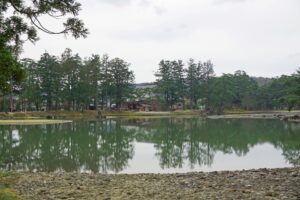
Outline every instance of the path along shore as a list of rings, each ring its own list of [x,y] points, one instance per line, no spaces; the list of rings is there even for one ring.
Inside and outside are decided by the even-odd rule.
[[[18,182],[12,187],[20,197],[26,200],[40,200],[45,199],[50,200],[65,199],[72,200],[76,199],[93,200],[97,199],[101,200],[128,199],[201,199],[282,199],[295,200],[300,199],[300,167],[295,168],[265,169],[234,171],[208,172],[210,173],[197,172],[180,174],[134,174],[130,175],[124,174],[119,175],[95,174],[65,173],[21,173]]]

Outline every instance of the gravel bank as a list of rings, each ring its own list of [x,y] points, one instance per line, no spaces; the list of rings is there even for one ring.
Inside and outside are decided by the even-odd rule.
[[[299,111],[291,112],[285,112],[281,111],[283,112],[271,112],[255,113],[237,114],[216,115],[212,115],[207,117],[207,118],[212,119],[278,119],[286,121],[296,122],[300,122],[300,113]]]
[[[241,171],[231,171],[203,173],[202,172],[181,174],[147,174],[125,175],[88,174],[66,173],[22,173],[20,180],[14,187],[18,194],[25,199],[31,200],[52,199],[81,199],[90,200],[101,199],[105,200],[122,199],[221,199],[295,199],[300,199],[300,168],[284,168],[280,169],[265,169]]]

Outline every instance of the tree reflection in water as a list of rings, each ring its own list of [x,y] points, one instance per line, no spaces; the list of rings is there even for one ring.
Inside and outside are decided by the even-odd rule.
[[[288,162],[295,166],[300,166],[300,125],[274,120],[227,119],[213,120],[206,120],[198,118],[164,118],[162,119],[128,119],[108,120],[100,122],[76,121],[69,124],[25,126],[0,126],[0,168],[8,170],[51,171],[68,171],[112,172],[120,172],[128,167],[128,162],[134,157],[134,144],[141,142],[151,143],[156,148],[154,154],[159,160],[160,168],[181,168],[186,161],[191,168],[198,166],[209,166],[213,164],[215,153],[220,152],[242,156],[246,155],[252,147],[258,144],[268,143],[283,151],[283,155]]]
[[[71,124],[47,125],[39,126],[4,126],[0,127],[0,138],[1,142],[0,147],[1,151],[0,164],[7,169],[21,169],[43,171],[54,171],[58,170],[71,171],[81,171],[104,172],[111,171],[118,172],[122,170],[127,166],[128,160],[133,157],[133,140],[134,132],[126,130],[113,120],[107,120],[102,123],[90,122],[74,122]],[[12,140],[12,130],[18,130],[19,134],[18,140]],[[17,141],[19,144],[15,145]]]

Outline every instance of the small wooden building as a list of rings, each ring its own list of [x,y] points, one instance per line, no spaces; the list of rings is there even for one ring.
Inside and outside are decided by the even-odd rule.
[[[123,103],[121,107],[121,110],[130,111],[146,111],[144,112],[152,111],[156,111],[157,109],[157,107],[155,103],[154,102],[140,101],[130,101]]]

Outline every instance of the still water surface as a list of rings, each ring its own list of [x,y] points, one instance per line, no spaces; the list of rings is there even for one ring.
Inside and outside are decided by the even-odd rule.
[[[0,169],[27,171],[65,171],[113,173],[163,173],[200,171],[233,170],[260,168],[270,168],[300,166],[300,124],[290,123],[277,120],[235,119],[206,120],[198,118],[178,118],[146,119],[110,119],[102,122],[88,121],[78,121],[68,124],[21,126],[0,126]]]

